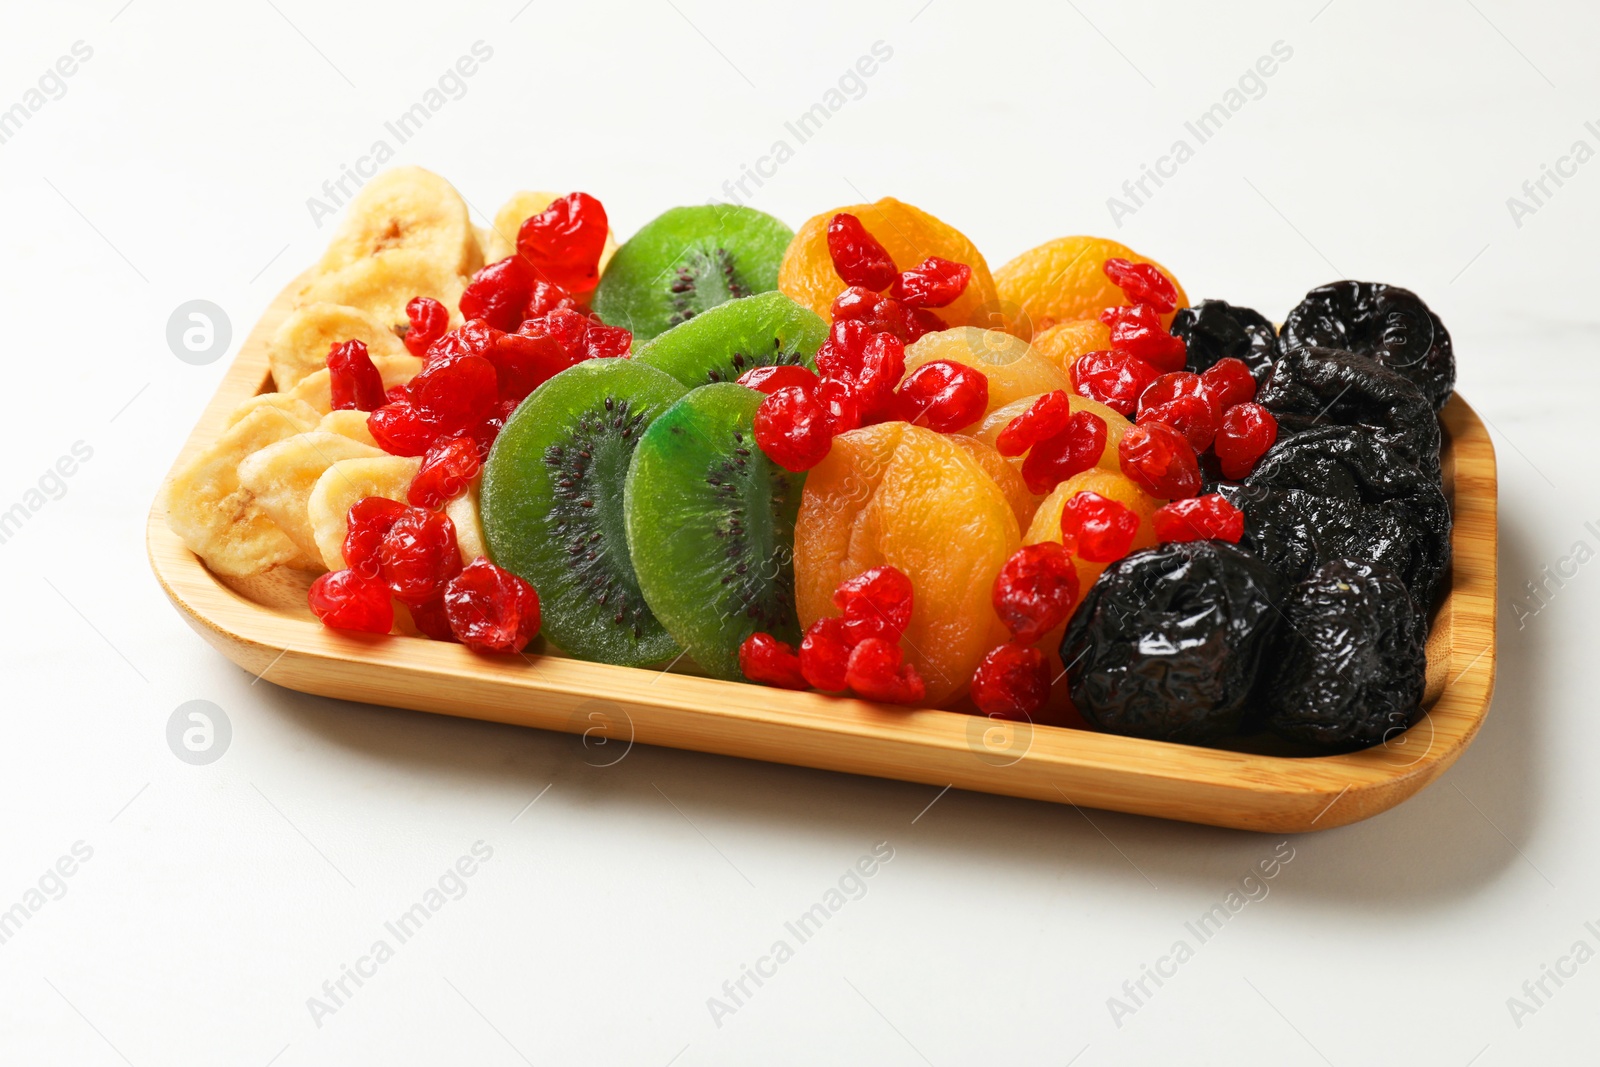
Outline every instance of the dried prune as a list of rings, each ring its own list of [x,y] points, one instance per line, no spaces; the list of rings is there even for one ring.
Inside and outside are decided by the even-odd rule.
[[[1098,578],[1069,624],[1060,647],[1073,703],[1089,722],[1108,732],[1168,741],[1206,743],[1237,730],[1279,618],[1275,605],[1284,586],[1270,567],[1249,552],[1221,541],[1175,542],[1133,553],[1111,566]]]
[[[1326,749],[1343,750],[1377,744],[1413,725],[1421,716],[1427,669],[1419,613],[1401,577],[1385,566],[1338,558],[1321,565],[1289,594],[1264,684],[1268,728],[1285,738]]]
[[[1206,300],[1197,305],[1179,310],[1173,319],[1170,332],[1185,341],[1187,349],[1186,370],[1197,373],[1204,371],[1224,358],[1236,358],[1246,362],[1258,384],[1264,381],[1277,355],[1275,346],[1276,332],[1271,322],[1253,309],[1232,305],[1222,300]]]
[[[1256,399],[1277,418],[1280,436],[1284,437],[1323,425],[1366,426],[1376,438],[1424,472],[1438,478],[1441,431],[1430,401],[1412,381],[1368,358],[1348,352],[1319,348],[1296,348],[1283,353]]]
[[[1287,579],[1298,582],[1323,563],[1342,558],[1386,565],[1398,573],[1424,611],[1430,609],[1442,587],[1451,556],[1451,510],[1437,481],[1409,464],[1364,427],[1331,426],[1307,431],[1275,444],[1241,486],[1221,488],[1222,493],[1246,515],[1244,543]]]
[[[1442,408],[1453,391],[1456,371],[1450,336],[1441,321],[1414,292],[1397,286],[1345,280],[1314,288],[1285,318],[1279,341],[1280,353],[1305,346],[1341,349],[1372,358],[1416,383],[1437,409]]]

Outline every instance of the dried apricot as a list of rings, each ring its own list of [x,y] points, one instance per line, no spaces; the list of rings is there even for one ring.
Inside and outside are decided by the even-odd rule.
[[[1065,374],[1070,374],[1070,368],[1078,358],[1091,352],[1107,350],[1112,346],[1110,328],[1096,317],[1063,321],[1034,334],[1031,343],[1036,353],[1055,364]]]
[[[1187,306],[1187,297],[1174,275],[1159,264],[1110,239],[1085,236],[1072,236],[1054,239],[1014,258],[994,273],[994,281],[1001,300],[1020,309],[1036,335],[1062,322],[1096,317],[1104,308],[1130,303],[1124,292],[1102,271],[1105,260],[1115,258],[1156,266],[1172,280],[1177,293],[1177,307]],[[1161,316],[1162,325],[1169,328],[1175,311]]]
[[[999,306],[995,284],[986,261],[973,243],[953,227],[920,209],[889,197],[872,204],[847,206],[822,212],[800,227],[784,255],[779,274],[779,291],[828,320],[834,301],[848,286],[837,272],[829,252],[828,231],[830,222],[841,213],[855,216],[870,235],[888,252],[900,271],[913,270],[931,256],[971,267],[972,275],[958,299],[938,309],[937,314],[946,324],[1005,327],[1005,321],[988,321]]]
[[[913,614],[904,635],[905,657],[927,684],[926,702],[940,705],[963,692],[987,650],[1004,641],[1008,633],[996,614],[990,596],[995,575],[1020,545],[1019,526],[1011,503],[969,451],[948,437],[901,422],[887,422],[852,431],[836,437],[829,455],[809,473],[795,529],[795,576],[797,605],[802,628],[837,612],[832,597],[841,582],[873,567],[893,565],[909,577],[916,591]]]

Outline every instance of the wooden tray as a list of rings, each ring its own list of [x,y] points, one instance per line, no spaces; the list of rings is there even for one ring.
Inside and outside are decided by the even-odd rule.
[[[1418,726],[1382,745],[1349,755],[1311,757],[1202,748],[1050,726],[1005,723],[946,710],[892,708],[860,701],[663,672],[603,665],[552,655],[479,657],[454,644],[402,637],[364,637],[324,629],[304,607],[304,581],[288,580],[291,596],[267,582],[230,587],[211,574],[167,527],[159,500],[148,517],[147,544],[152,567],[167,594],[193,628],[233,662],[281,686],[336,698],[777,762],[1253,830],[1287,833],[1323,829],[1364,819],[1406,800],[1442,773],[1474,738],[1487,712],[1495,671],[1496,569],[1496,468],[1491,440],[1471,408],[1457,395],[1443,411],[1445,483],[1455,505],[1453,583],[1429,641],[1430,708]],[[238,403],[272,386],[264,347],[290,304],[291,284],[257,323],[185,445],[179,464],[219,434]]]

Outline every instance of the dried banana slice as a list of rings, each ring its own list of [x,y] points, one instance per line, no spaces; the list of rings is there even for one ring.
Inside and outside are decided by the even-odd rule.
[[[408,325],[405,306],[413,297],[424,296],[436,299],[450,309],[452,324],[460,323],[458,305],[468,278],[449,264],[440,261],[431,251],[402,247],[375,254],[314,278],[296,296],[297,306],[330,303],[358,308],[388,327]]]
[[[316,408],[299,397],[283,392],[270,392],[252,397],[238,405],[230,415],[227,422],[228,427],[235,425],[252,412],[265,408],[274,408],[282,410],[300,423],[315,425],[321,414]]]
[[[332,412],[330,371],[324,368],[303,378],[289,394],[309,405],[321,416]],[[373,362],[381,377],[386,390],[408,382],[421,370],[423,360],[406,353],[398,356],[373,357]]]
[[[380,496],[406,503],[407,489],[420,468],[421,458],[383,457],[349,459],[336,462],[323,473],[312,490],[307,505],[307,514],[323,564],[331,571],[344,568],[343,544],[347,530],[346,519],[351,506],[365,497]]]
[[[311,559],[321,558],[308,515],[308,500],[320,477],[336,463],[342,460],[379,457],[385,454],[379,449],[337,434],[313,430],[274,443],[248,456],[238,466],[239,483],[254,496],[256,502],[272,521]]]
[[[356,410],[337,410],[322,416],[316,427],[318,431],[336,434],[376,448],[380,448],[367,425],[368,412]]]
[[[289,536],[271,520],[251,491],[240,483],[237,469],[244,458],[281,440],[311,430],[315,421],[302,418],[284,407],[264,405],[248,412],[172,477],[164,492],[168,525],[213,572],[226,577],[249,577],[279,566],[306,566],[311,564]]]
[[[454,526],[463,563],[469,564],[479,557],[487,557],[488,553],[480,516],[480,477],[474,477],[467,490],[448,501],[443,510]]]
[[[357,308],[327,303],[314,303],[295,309],[284,320],[267,345],[267,354],[276,387],[282,391],[288,391],[304,378],[324,368],[331,346],[353,339],[364,341],[372,357],[408,355],[403,343],[390,327]]]
[[[383,172],[367,183],[350,203],[343,220],[319,264],[322,273],[332,273],[399,248],[419,252],[449,273],[468,276],[483,267],[483,253],[465,201],[447,180],[420,167],[397,167]]]
[[[486,260],[492,263],[508,257],[515,253],[516,238],[522,224],[529,217],[541,213],[562,194],[531,191],[522,191],[515,194],[496,212],[490,233],[484,245]],[[599,262],[601,272],[618,247],[613,233],[609,232]]]

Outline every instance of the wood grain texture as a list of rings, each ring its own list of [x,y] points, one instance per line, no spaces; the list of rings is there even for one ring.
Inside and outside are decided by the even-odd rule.
[[[271,575],[231,588],[212,575],[168,528],[158,500],[148,517],[147,544],[152,567],[167,594],[193,628],[232,662],[281,686],[336,698],[825,769],[1260,831],[1301,832],[1349,824],[1399,804],[1439,776],[1473,739],[1487,714],[1496,670],[1496,461],[1486,429],[1459,395],[1444,410],[1446,483],[1455,507],[1453,580],[1429,644],[1431,705],[1419,725],[1383,745],[1349,755],[1304,757],[1202,748],[1055,727],[1008,724],[954,712],[892,708],[850,699],[579,661],[558,655],[479,657],[456,645],[404,637],[367,637],[323,629],[304,606],[305,575]],[[264,345],[290,305],[291,284],[255,326],[188,440],[178,463],[218,435],[235,406],[270,385]]]

